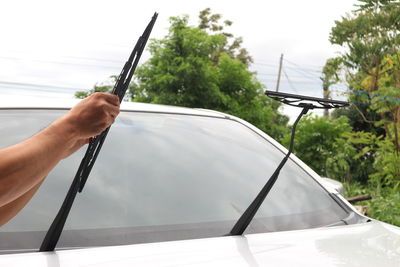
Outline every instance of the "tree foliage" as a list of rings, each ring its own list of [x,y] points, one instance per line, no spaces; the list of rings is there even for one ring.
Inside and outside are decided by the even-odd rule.
[[[188,26],[188,16],[174,17],[170,18],[171,25],[167,36],[160,40],[152,40],[148,46],[152,57],[137,70],[137,79],[138,85],[132,89],[132,94],[135,101],[147,102],[189,107],[212,109],[228,113],[245,119],[276,138],[280,138],[286,129],[287,117],[278,113],[279,104],[263,95],[263,85],[255,78],[255,74],[248,70],[248,64],[251,60],[246,50],[240,47],[241,41],[224,32],[224,26],[220,26],[218,22],[221,16],[217,14],[211,14],[210,10],[206,9],[200,13],[200,23],[198,27]],[[225,28],[232,23],[224,21]]]
[[[96,92],[104,92],[111,93],[117,80],[118,76],[114,75],[113,75],[109,77],[109,79],[100,83],[96,83],[93,87],[93,88],[86,91],[78,91],[75,93],[75,97],[81,99],[85,98],[92,94]],[[124,98],[124,102],[125,101],[129,100],[131,96],[130,95],[129,90]],[[133,87],[136,85],[132,81],[129,87]]]
[[[343,60],[340,56],[335,58],[328,58],[322,70],[322,75],[321,79],[323,83],[329,86],[336,83],[340,81],[339,73]]]
[[[372,175],[375,171],[374,165],[375,159],[375,151],[378,146],[378,142],[382,139],[382,136],[377,136],[371,133],[362,131],[358,132],[345,132],[338,138],[333,146],[334,155],[327,159],[327,173],[329,177],[335,178],[341,181],[349,183],[352,182],[360,182],[364,184],[368,183],[370,175]]]
[[[334,58],[329,58],[326,62],[322,70],[322,75],[320,78],[323,84],[323,93],[324,99],[329,99],[330,97],[330,86],[340,81],[340,79],[339,74],[342,63],[342,58],[338,57]],[[327,108],[324,111],[324,116],[329,116],[329,112]]]
[[[199,16],[200,22],[198,28],[205,30],[213,34],[221,35],[224,37],[223,41],[223,45],[215,52],[220,53],[224,53],[228,54],[232,58],[237,59],[248,65],[248,64],[253,62],[253,60],[246,49],[242,47],[243,40],[242,37],[234,37],[233,34],[224,31],[225,27],[231,26],[233,22],[229,20],[225,20],[222,25],[220,24],[221,14],[212,14],[210,8],[206,8],[200,12]]]
[[[376,75],[372,68],[379,66],[381,60],[385,55],[394,53],[400,47],[400,38],[399,34],[400,26],[400,5],[398,0],[359,0],[358,9],[354,10],[351,15],[343,16],[341,21],[336,21],[334,26],[330,34],[330,40],[332,44],[337,44],[347,48],[347,52],[343,56],[344,62],[351,68],[362,71],[371,75]]]
[[[347,69],[347,81],[350,87],[351,94],[349,100],[354,104],[346,111],[339,111],[340,115],[347,115],[354,130],[359,131],[347,137],[347,144],[351,145],[356,149],[355,160],[357,160],[357,156],[363,155],[364,159],[360,164],[367,162],[374,169],[368,168],[368,178],[376,184],[396,184],[394,176],[399,175],[396,165],[399,165],[398,156],[400,149],[399,129],[400,125],[400,47],[400,2],[396,0],[360,0],[356,10],[342,18],[341,21],[336,21],[330,35],[331,43],[340,45],[347,50],[341,57]]]
[[[342,149],[336,145],[337,140],[345,133],[351,132],[351,128],[346,117],[342,117],[335,119],[330,119],[326,117],[313,117],[307,114],[299,123],[297,127],[295,143],[294,149],[294,153],[320,175],[325,176],[329,175],[327,167],[327,163],[328,159],[336,157],[338,150]],[[288,146],[290,139],[290,134],[286,134],[282,141],[284,145]],[[343,167],[345,175],[349,168],[349,167]]]
[[[354,105],[346,111],[341,111],[340,114],[348,116],[352,125],[356,131],[365,131],[380,135],[380,134],[391,135],[391,131],[388,118],[392,117],[380,109],[374,108],[374,104],[371,102],[373,94],[380,90],[381,84],[382,67],[385,57],[395,55],[400,47],[400,4],[398,0],[359,0],[355,10],[343,17],[339,21],[335,21],[335,25],[332,29],[329,38],[332,44],[336,44],[342,46],[346,52],[342,54],[341,58],[343,63],[347,68],[347,82],[352,90],[349,99]]]

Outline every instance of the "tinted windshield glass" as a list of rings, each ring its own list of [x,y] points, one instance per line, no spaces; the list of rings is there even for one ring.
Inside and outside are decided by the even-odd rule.
[[[63,247],[126,244],[224,235],[228,232],[268,179],[284,155],[270,143],[244,125],[228,119],[196,116],[129,112],[122,112],[112,128],[82,193],[77,196],[58,246]],[[339,221],[347,215],[320,186],[300,167],[290,160],[283,169],[278,180],[248,229],[247,233],[301,229],[331,224]],[[71,157],[64,160],[53,170],[30,203],[11,222],[0,228],[1,249],[38,248],[46,231],[54,218],[64,198],[85,150],[82,149]],[[10,110],[0,112],[0,147],[4,147],[29,137],[65,112],[58,110]]]

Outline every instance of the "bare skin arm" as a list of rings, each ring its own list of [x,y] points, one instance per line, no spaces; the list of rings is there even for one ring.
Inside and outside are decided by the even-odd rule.
[[[73,108],[64,116],[57,120],[48,127],[34,136],[16,145],[0,150],[0,218],[7,218],[11,216],[10,211],[20,210],[29,200],[47,175],[55,166],[59,161],[73,153],[83,145],[87,143],[90,137],[98,135],[110,125],[114,122],[115,118],[119,112],[119,99],[114,95],[101,93],[97,93],[83,100]]]
[[[18,198],[11,202],[5,205],[0,207],[0,226],[3,225],[13,218],[31,199],[39,188],[43,181],[42,179],[42,182],[40,182],[27,192]]]

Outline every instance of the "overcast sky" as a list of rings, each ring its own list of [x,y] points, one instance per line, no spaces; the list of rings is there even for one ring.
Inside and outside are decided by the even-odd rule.
[[[332,46],[328,40],[330,30],[334,25],[334,21],[354,9],[355,0],[302,0],[270,1],[266,0],[228,1],[209,0],[195,1],[172,0],[168,1],[155,0],[137,1],[114,0],[102,1],[73,0],[63,1],[50,1],[38,0],[32,1],[6,0],[0,2],[0,94],[24,94],[55,95],[62,97],[72,97],[76,90],[90,89],[96,82],[104,81],[111,75],[119,73],[134,44],[155,11],[159,12],[159,17],[152,34],[151,38],[162,38],[166,33],[169,26],[168,17],[186,14],[190,16],[192,25],[197,25],[199,11],[209,7],[216,13],[221,13],[224,19],[232,20],[234,24],[229,31],[236,36],[242,36],[244,40],[243,46],[247,48],[254,59],[254,63],[251,68],[258,72],[258,78],[270,89],[274,91],[280,54],[284,54],[284,71],[282,75],[281,90],[322,96],[319,79],[319,73],[327,58],[334,56],[339,47]],[[146,53],[142,59],[143,63],[149,55]]]

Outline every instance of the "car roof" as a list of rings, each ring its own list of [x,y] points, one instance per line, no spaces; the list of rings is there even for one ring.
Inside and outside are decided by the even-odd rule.
[[[29,108],[38,109],[42,108],[51,109],[51,108],[58,109],[69,109],[78,103],[81,99],[67,98],[38,97],[32,96],[14,96],[2,95],[0,98],[0,109],[5,109],[9,108],[16,109],[24,109]],[[223,118],[232,117],[227,114],[211,110],[191,108],[164,105],[122,101],[121,106],[121,111],[128,111],[151,112],[183,114],[205,116],[219,117]]]

